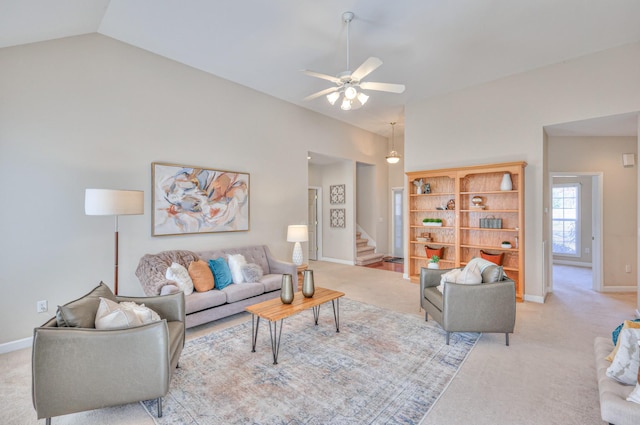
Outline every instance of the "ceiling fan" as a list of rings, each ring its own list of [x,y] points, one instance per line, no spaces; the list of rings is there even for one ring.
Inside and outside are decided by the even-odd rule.
[[[349,51],[350,34],[349,31],[351,21],[354,19],[354,13],[350,12],[344,12],[342,17],[347,26],[347,70],[335,76],[333,76],[309,70],[303,70],[304,73],[310,76],[327,80],[336,84],[336,86],[319,91],[306,97],[305,101],[312,100],[325,95],[332,106],[342,95],[341,109],[346,110],[356,109],[365,104],[369,97],[361,90],[370,90],[397,93],[403,93],[405,89],[404,84],[398,84],[361,81],[380,66],[384,63],[378,57],[370,57],[364,62],[353,72],[350,70]]]

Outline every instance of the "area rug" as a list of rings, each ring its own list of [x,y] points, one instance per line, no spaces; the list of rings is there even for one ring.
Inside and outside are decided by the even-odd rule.
[[[163,417],[156,418],[157,406],[155,400],[142,403],[158,425],[214,425],[225,424],[286,425],[355,424],[418,424],[445,389],[478,339],[479,333],[453,333],[449,346],[445,344],[444,332],[436,324],[424,321],[424,317],[398,313],[343,298],[340,302],[340,333],[336,331],[331,303],[321,306],[319,325],[314,327],[312,311],[306,311],[284,320],[278,364],[273,365],[268,322],[261,321],[256,352],[251,353],[251,321],[188,341],[184,349],[169,392],[163,399]]]
[[[400,264],[404,263],[404,258],[398,257],[391,257],[389,258],[385,258],[384,261],[385,262],[395,263]]]

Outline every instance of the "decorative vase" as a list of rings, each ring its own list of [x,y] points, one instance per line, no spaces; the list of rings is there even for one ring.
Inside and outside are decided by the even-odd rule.
[[[508,191],[512,190],[512,183],[511,178],[509,173],[504,173],[500,187],[501,192],[502,191]]]
[[[315,291],[314,284],[313,270],[305,270],[303,273],[303,279],[302,292],[305,298],[309,298],[313,297]]]
[[[282,282],[281,291],[280,297],[283,304],[291,304],[294,298],[293,286],[292,275],[290,274],[283,274],[282,278]]]

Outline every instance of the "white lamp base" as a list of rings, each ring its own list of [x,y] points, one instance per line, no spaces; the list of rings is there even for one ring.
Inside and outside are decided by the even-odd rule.
[[[292,259],[292,261],[295,265],[299,266],[303,264],[303,254],[300,242],[295,242]]]

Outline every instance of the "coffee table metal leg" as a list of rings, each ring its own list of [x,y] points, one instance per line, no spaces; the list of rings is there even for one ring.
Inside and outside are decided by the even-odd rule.
[[[252,352],[255,352],[255,349],[257,341],[258,330],[260,321],[260,317],[258,315],[256,321],[256,315],[252,314]],[[254,320],[255,322],[255,327],[254,324]]]
[[[320,305],[312,307],[314,318],[315,325],[317,326],[318,324],[319,317]]]
[[[334,313],[334,318],[336,325],[336,332],[340,333],[339,328],[339,298],[334,299],[336,300],[332,300],[333,309]]]
[[[278,334],[278,328],[277,321],[273,321],[273,327],[271,321],[269,321],[271,343],[274,361],[274,365],[278,365],[277,359],[278,359],[281,336],[283,324],[284,319],[280,319],[280,330]]]

